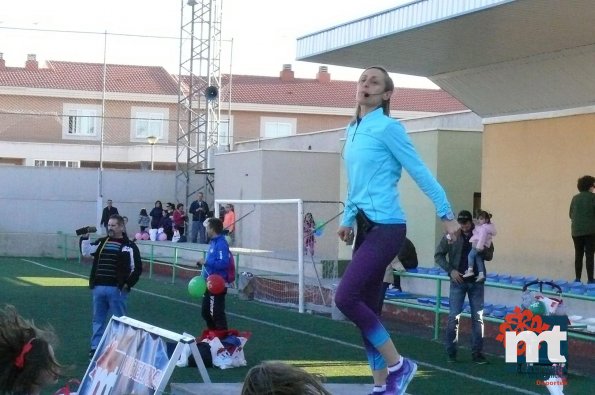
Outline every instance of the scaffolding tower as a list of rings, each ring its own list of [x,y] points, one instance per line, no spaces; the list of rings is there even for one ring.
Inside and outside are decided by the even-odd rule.
[[[214,174],[211,163],[213,150],[217,147],[218,134],[220,121],[220,99],[219,92],[221,85],[220,59],[221,53],[221,0],[181,0],[180,66],[179,71],[178,128],[176,150],[176,171],[175,196],[178,202],[183,202],[187,208],[189,199],[196,191],[203,191],[210,202],[214,197]]]

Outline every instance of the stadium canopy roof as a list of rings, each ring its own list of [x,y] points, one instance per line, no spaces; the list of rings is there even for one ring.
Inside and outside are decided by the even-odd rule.
[[[482,117],[494,117],[590,106],[595,105],[595,8],[592,0],[419,0],[363,18],[298,38],[297,43],[297,59],[307,61],[361,68],[376,64],[382,65],[393,72],[427,77]]]

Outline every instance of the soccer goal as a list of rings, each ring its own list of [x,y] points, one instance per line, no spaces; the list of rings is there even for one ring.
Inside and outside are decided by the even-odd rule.
[[[342,212],[342,202],[311,202],[298,199],[246,200],[223,199],[215,199],[215,215],[223,219],[225,211],[233,211],[236,220],[228,227],[230,232],[229,240],[232,251],[240,257],[236,262],[238,272],[240,276],[245,272],[252,274],[250,282],[254,292],[254,298],[261,301],[298,308],[301,313],[310,310],[330,312],[332,307],[333,291],[339,273],[337,262],[338,239],[335,232],[338,225],[338,218]]]

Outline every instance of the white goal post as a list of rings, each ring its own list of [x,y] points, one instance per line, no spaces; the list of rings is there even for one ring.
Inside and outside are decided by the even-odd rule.
[[[304,219],[304,204],[302,199],[280,199],[258,200],[224,199],[215,199],[214,210],[215,217],[220,217],[220,206],[223,204],[234,204],[243,205],[247,204],[262,205],[277,205],[282,204],[295,205],[296,209],[295,213],[297,226],[296,232],[297,236],[296,242],[297,250],[298,274],[298,308],[300,313],[304,313],[305,309],[305,303],[304,299],[305,291],[304,266],[304,258],[302,252],[304,248],[304,231],[303,227]],[[232,246],[232,251],[241,254],[250,252],[244,248]],[[241,218],[236,217],[236,222],[240,222]]]

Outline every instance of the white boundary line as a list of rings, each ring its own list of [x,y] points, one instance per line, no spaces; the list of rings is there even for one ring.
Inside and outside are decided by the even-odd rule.
[[[519,393],[529,395],[542,395],[538,393],[489,380],[452,370],[428,363],[417,361],[418,365],[458,376],[470,380],[476,381]],[[228,315],[244,319],[250,321],[296,333],[327,341],[356,349],[364,349],[364,347],[339,340],[284,326],[255,318],[233,313],[227,313]],[[134,288],[136,292],[191,306],[201,307],[197,304],[186,301],[181,300],[147,291],[136,288]],[[25,259],[20,259],[23,261],[52,270],[80,277],[87,278],[87,276],[65,270],[59,269],[37,262]]]

